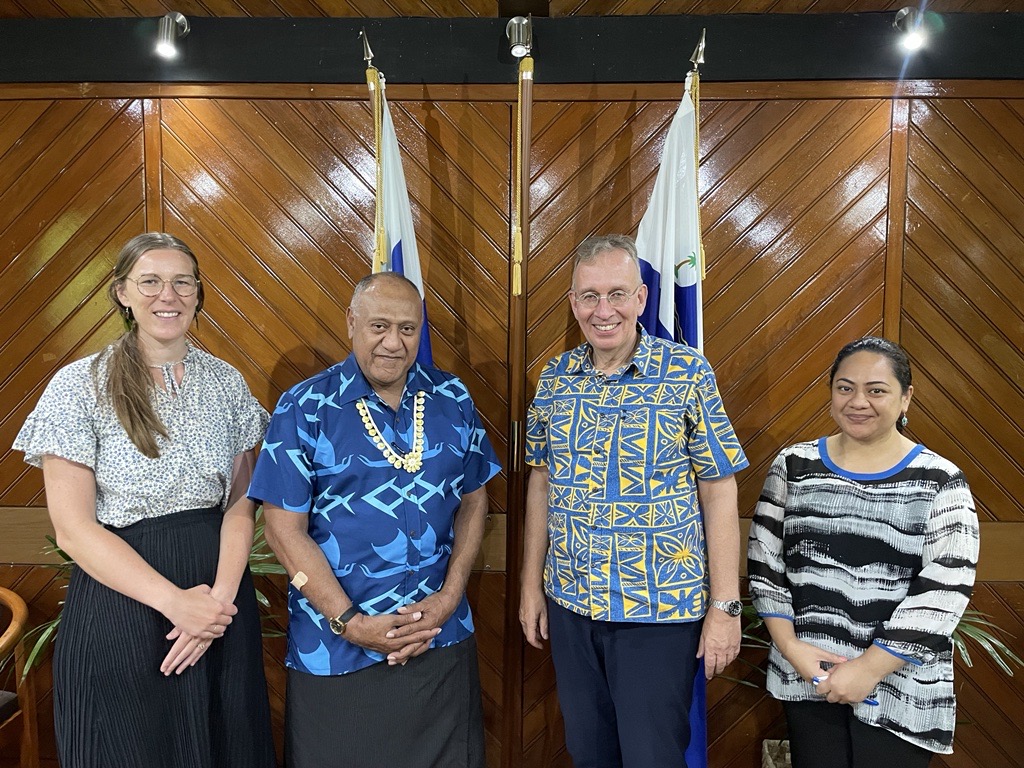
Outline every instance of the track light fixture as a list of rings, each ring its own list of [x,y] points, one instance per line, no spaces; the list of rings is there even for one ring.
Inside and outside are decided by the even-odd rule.
[[[172,59],[178,56],[177,40],[187,35],[190,29],[188,21],[184,15],[178,12],[170,12],[159,19],[157,39],[155,51],[161,58]]]
[[[917,51],[927,43],[927,33],[923,26],[924,16],[919,9],[912,7],[904,7],[897,11],[892,25],[901,33],[900,43],[907,52]]]
[[[509,40],[509,48],[511,55],[518,59],[529,55],[532,48],[532,19],[516,16],[509,21],[506,28],[506,34]]]

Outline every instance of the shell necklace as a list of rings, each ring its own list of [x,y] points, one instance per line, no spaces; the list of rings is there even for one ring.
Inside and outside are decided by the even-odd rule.
[[[357,399],[356,404],[363,423],[364,427],[378,449],[392,466],[411,472],[417,471],[422,467],[424,444],[424,413],[425,391],[418,391],[414,397],[414,422],[412,448],[408,454],[400,455],[385,441],[372,416],[364,398]]]

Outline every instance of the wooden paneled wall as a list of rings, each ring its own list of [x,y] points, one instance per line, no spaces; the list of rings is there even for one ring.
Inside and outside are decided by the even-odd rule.
[[[1024,394],[1024,154],[1024,88],[1018,83],[877,84],[705,84],[701,112],[701,196],[708,274],[705,290],[706,349],[752,466],[740,476],[741,515],[749,518],[768,464],[781,446],[830,431],[824,374],[841,343],[865,333],[880,333],[905,343],[916,367],[910,433],[961,465],[973,486],[983,522],[983,574],[974,602],[1017,637],[1010,643],[1024,653],[1024,576],[1011,541],[1024,541],[1024,435],[1019,414]],[[368,271],[373,215],[372,127],[363,89],[345,86],[98,86],[84,99],[75,86],[9,86],[0,96],[0,473],[0,505],[14,509],[42,506],[41,476],[8,447],[55,369],[104,345],[118,330],[103,292],[118,246],[138,231],[163,228],[183,236],[198,252],[209,292],[195,341],[238,367],[267,408],[284,388],[347,354],[343,316],[355,280]],[[505,87],[390,87],[389,96],[405,163],[425,277],[436,361],[466,380],[500,456],[507,455],[509,427],[508,234],[513,90]],[[535,90],[527,346],[528,392],[546,359],[580,340],[565,298],[572,248],[590,233],[635,231],[653,185],[661,147],[681,91],[675,86],[539,86]],[[503,553],[483,562],[470,587],[478,626],[490,766],[567,766],[550,660],[506,630],[518,607],[507,600]],[[1024,748],[1024,728],[1012,716],[1024,699],[1020,678],[1006,678],[978,652],[973,669],[960,668],[961,723],[955,756],[934,761],[939,766],[1013,766]],[[780,712],[762,690],[716,679],[708,689],[712,766],[758,766],[760,739],[784,733]],[[0,565],[0,583],[26,595],[38,620],[54,613],[62,592],[48,569]],[[508,487],[504,474],[491,483],[491,548],[503,548]],[[272,639],[266,657],[277,730],[283,713],[283,648]],[[508,643],[521,650],[521,670],[505,668]],[[50,700],[45,668],[36,683],[44,713]],[[266,580],[263,586],[280,607],[283,584]],[[759,674],[737,663],[731,674],[757,682]],[[0,540],[19,513],[0,521]]]

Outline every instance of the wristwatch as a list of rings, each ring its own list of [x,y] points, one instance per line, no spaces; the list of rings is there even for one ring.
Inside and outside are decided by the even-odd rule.
[[[345,634],[348,624],[356,614],[361,613],[354,604],[351,607],[339,616],[328,619],[329,627],[333,633],[340,636]]]
[[[712,599],[710,602],[711,606],[725,612],[732,617],[737,617],[741,615],[742,611],[742,604],[740,600],[721,601]]]

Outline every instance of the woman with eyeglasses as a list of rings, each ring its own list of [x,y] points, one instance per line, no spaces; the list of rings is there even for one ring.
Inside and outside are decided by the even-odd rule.
[[[974,581],[979,541],[978,522],[971,493],[963,473],[952,463],[903,435],[913,391],[909,358],[901,346],[879,337],[864,337],[842,347],[830,371],[831,413],[839,433],[783,449],[770,468],[751,526],[748,550],[749,587],[756,610],[763,618],[772,638],[768,670],[768,690],[784,704],[794,768],[868,768],[880,765],[925,768],[934,753],[952,753],[955,712],[951,634],[966,609]]]
[[[59,545],[76,563],[69,585],[54,652],[54,700],[57,743],[61,768],[159,767],[176,768],[269,768],[275,765],[263,668],[260,623],[248,562],[254,531],[254,506],[245,493],[268,416],[233,366],[189,344],[185,335],[204,303],[197,259],[186,244],[169,234],[149,233],[130,239],[118,256],[108,294],[124,320],[126,331],[107,349],[66,366],[54,376],[14,442],[30,464],[42,467],[49,512]]]

